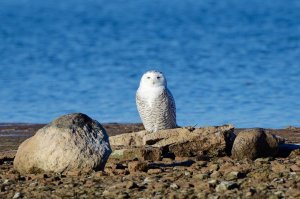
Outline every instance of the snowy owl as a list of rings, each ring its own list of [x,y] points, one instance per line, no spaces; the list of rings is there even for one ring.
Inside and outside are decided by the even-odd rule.
[[[139,87],[136,94],[136,100],[137,108],[144,126],[146,130],[151,132],[155,132],[162,129],[168,129],[177,127],[176,120],[176,110],[175,103],[173,97],[171,93],[168,89],[166,79],[162,73],[157,71],[149,71],[144,73],[141,79]]]

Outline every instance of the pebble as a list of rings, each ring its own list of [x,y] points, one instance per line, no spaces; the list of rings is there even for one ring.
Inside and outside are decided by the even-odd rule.
[[[117,197],[117,199],[120,199],[129,198],[129,194],[126,192],[121,192]]]
[[[296,165],[292,165],[290,168],[291,171],[296,172],[300,172],[300,167]]]
[[[218,181],[214,179],[209,181],[208,182],[209,187],[214,188],[216,186],[217,182]]]
[[[213,164],[208,167],[209,171],[214,172],[212,171],[217,171],[219,169],[219,165],[217,164]]]
[[[17,199],[21,197],[21,193],[20,192],[16,192],[13,197],[13,199]]]
[[[173,162],[173,159],[169,158],[163,158],[162,161],[165,162],[169,163]]]
[[[102,193],[103,196],[109,196],[110,194],[111,193],[107,190],[104,190]]]
[[[223,181],[218,185],[216,187],[216,191],[219,192],[233,189],[238,187],[237,183],[229,181]]]
[[[143,171],[147,171],[147,163],[140,161],[131,161],[133,162],[129,162],[128,165],[128,169],[130,173],[138,172]]]
[[[127,182],[126,188],[129,189],[137,188],[138,186],[135,182],[131,181]]]
[[[33,182],[29,184],[29,186],[33,187],[38,185],[38,182]]]
[[[95,179],[96,178],[100,178],[106,175],[102,172],[97,172],[95,173],[94,174]]]
[[[207,161],[198,161],[196,164],[196,166],[201,167],[205,167],[207,165]]]
[[[200,173],[200,174],[193,175],[193,178],[202,180],[205,179],[209,178],[209,175],[205,173],[204,174]]]
[[[283,191],[278,191],[274,192],[274,194],[282,197],[284,195]]]
[[[227,174],[225,179],[229,181],[238,179],[241,175],[241,173],[236,171],[233,171]]]
[[[191,176],[192,174],[193,173],[189,171],[185,171],[184,174],[186,176]]]
[[[152,174],[158,174],[162,172],[163,171],[159,168],[157,169],[148,169],[147,173]]]
[[[246,198],[247,197],[253,196],[256,192],[256,190],[252,188],[251,188],[246,192],[245,196],[246,194]]]
[[[153,177],[146,177],[143,182],[145,183],[149,183],[157,180]]]
[[[258,158],[253,162],[258,163],[262,163],[263,164],[270,163],[271,160],[273,160],[273,158],[269,157],[265,158]]]
[[[214,171],[214,172],[210,174],[211,179],[212,178],[216,178],[215,179],[220,177],[221,175],[222,174],[218,171]]]
[[[4,185],[8,185],[10,181],[7,179],[5,179],[3,183]]]
[[[175,189],[179,189],[179,187],[176,183],[172,183],[170,186],[170,188]]]

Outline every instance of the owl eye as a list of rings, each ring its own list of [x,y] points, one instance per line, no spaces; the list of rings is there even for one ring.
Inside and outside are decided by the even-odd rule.
[[[158,76],[157,75],[157,79],[160,79],[162,77]]]
[[[147,78],[148,79],[150,79],[149,75]]]

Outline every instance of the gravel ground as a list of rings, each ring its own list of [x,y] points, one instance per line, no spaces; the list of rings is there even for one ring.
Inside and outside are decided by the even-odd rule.
[[[254,161],[246,160],[238,161],[227,157],[208,159],[204,157],[182,158],[171,159],[166,158],[158,162],[127,161],[123,162],[108,162],[104,172],[97,172],[83,173],[79,171],[70,172],[65,174],[54,174],[20,175],[14,171],[12,163],[14,154],[13,149],[16,149],[20,140],[16,142],[11,141],[9,147],[6,140],[1,137],[0,146],[7,144],[5,148],[3,146],[0,155],[0,198],[271,198],[300,198],[300,150],[294,150],[288,157],[274,158],[259,158]],[[35,130],[43,126],[29,125],[1,126],[0,127],[0,135],[6,133],[14,134],[18,132],[23,135],[22,139],[31,136]],[[135,131],[143,129],[140,124],[125,125],[115,124],[104,125],[110,135]],[[295,128],[290,128],[281,130],[274,130],[275,133],[289,139],[289,142],[299,143],[300,134],[300,130]]]

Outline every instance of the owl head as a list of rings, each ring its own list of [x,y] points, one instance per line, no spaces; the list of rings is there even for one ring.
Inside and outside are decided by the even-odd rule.
[[[152,70],[150,71],[148,71],[145,73],[143,75],[140,82],[140,86],[147,87],[166,87],[167,85],[166,79],[163,74],[163,73],[158,71]]]

